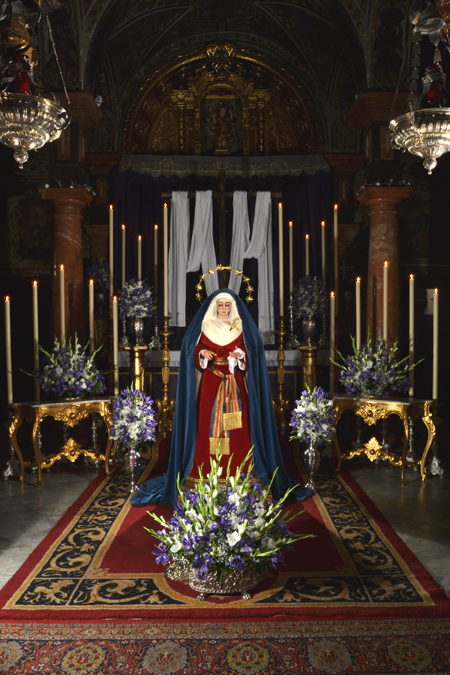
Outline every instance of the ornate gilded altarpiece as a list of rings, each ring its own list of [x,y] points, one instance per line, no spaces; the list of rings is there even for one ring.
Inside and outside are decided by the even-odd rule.
[[[320,151],[325,134],[307,96],[287,73],[258,61],[256,57],[244,51],[237,51],[233,44],[217,42],[208,46],[206,50],[195,52],[164,70],[156,73],[142,87],[128,110],[122,137],[122,152],[126,154],[225,155],[255,156],[308,154]]]

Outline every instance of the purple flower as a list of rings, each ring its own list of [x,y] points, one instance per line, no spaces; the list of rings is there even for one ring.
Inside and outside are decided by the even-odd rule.
[[[293,289],[293,309],[295,317],[322,316],[329,314],[329,299],[323,281],[312,277],[308,275],[300,279]]]
[[[157,423],[152,399],[143,392],[139,390],[126,389],[121,391],[119,397],[112,401],[112,409],[113,407],[112,419],[113,425],[111,429],[111,438],[120,441],[125,444],[132,442],[142,443],[146,441],[155,440],[156,436],[155,430]]]
[[[143,280],[133,279],[126,283],[119,293],[119,314],[121,319],[128,317],[134,317],[143,318],[152,315],[156,308],[154,297],[150,285]]]
[[[86,266],[86,275],[90,278],[94,279],[95,285],[103,290],[109,288],[109,269],[108,262],[103,258],[93,258],[89,260]]]

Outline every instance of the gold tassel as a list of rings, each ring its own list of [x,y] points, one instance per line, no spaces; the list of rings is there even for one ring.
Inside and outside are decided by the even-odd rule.
[[[242,411],[234,411],[236,412],[224,413],[223,416],[223,430],[231,430],[235,429],[242,428]]]
[[[210,437],[210,454],[215,456],[217,448],[219,451],[219,455],[230,455],[230,451],[229,438],[225,437],[220,438],[214,438]]]

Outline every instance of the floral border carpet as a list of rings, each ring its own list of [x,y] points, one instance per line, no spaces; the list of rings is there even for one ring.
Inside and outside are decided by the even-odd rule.
[[[296,675],[300,673],[370,675],[405,673],[449,675],[450,671],[450,620],[403,620],[321,622],[195,623],[158,624],[142,622],[126,623],[105,622],[101,624],[69,623],[32,623],[0,624],[0,672],[12,675],[179,675]]]
[[[119,471],[110,478],[98,477],[62,519],[0,593],[0,618],[4,620],[54,620],[94,621],[98,619],[143,619],[155,621],[200,620],[293,619],[414,618],[450,617],[450,601],[353,480],[324,467],[316,478],[317,493],[303,504],[291,506],[300,513],[293,524],[299,532],[312,533],[317,537],[297,542],[294,549],[287,556],[285,569],[276,570],[255,588],[251,599],[244,600],[238,596],[209,596],[203,601],[186,584],[166,579],[163,567],[156,565],[152,551],[155,543],[143,527],[152,525],[145,509],[130,506],[128,497],[129,477]],[[163,467],[161,459],[156,456],[147,468],[147,472]],[[161,513],[170,519],[171,507],[157,506]]]

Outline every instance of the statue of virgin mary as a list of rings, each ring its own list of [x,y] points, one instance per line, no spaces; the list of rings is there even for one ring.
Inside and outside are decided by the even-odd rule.
[[[235,471],[253,446],[254,473],[263,485],[268,484],[276,470],[272,491],[275,500],[281,498],[289,487],[296,485],[290,497],[299,502],[312,495],[311,491],[296,483],[287,473],[283,463],[274,416],[271,391],[264,349],[260,334],[243,301],[230,289],[222,289],[208,296],[189,326],[181,347],[174,421],[167,474],[144,482],[137,493],[132,496],[131,503],[137,506],[158,503],[177,503],[177,475],[181,484],[195,482],[201,466],[203,475],[209,473],[209,457],[219,451],[221,464],[225,469],[231,457],[231,472]]]

